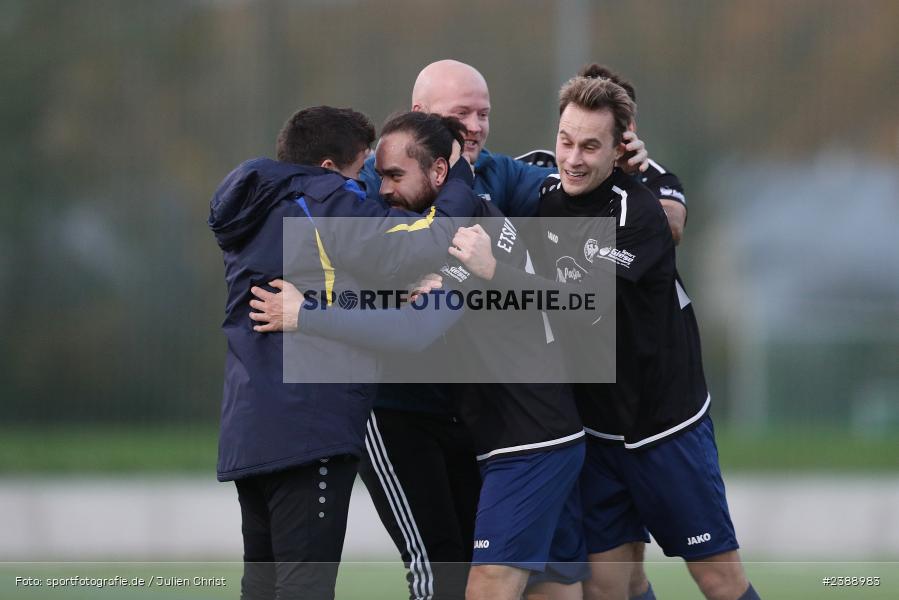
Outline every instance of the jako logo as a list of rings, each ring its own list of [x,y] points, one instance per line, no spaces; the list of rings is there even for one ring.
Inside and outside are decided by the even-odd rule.
[[[705,533],[698,536],[690,536],[687,540],[688,546],[690,546],[710,541],[711,537],[710,533]]]
[[[474,549],[485,549],[489,548],[490,543],[489,540],[484,539],[486,540],[475,540],[474,543]]]

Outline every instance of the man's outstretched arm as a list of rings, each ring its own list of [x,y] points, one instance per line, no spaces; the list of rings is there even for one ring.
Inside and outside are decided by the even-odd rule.
[[[416,305],[408,304],[399,309],[346,310],[333,306],[323,309],[308,304],[305,309],[303,295],[292,283],[277,279],[268,284],[281,292],[273,293],[258,287],[250,288],[255,298],[249,302],[255,312],[250,311],[250,318],[257,323],[253,329],[260,333],[300,331],[304,333],[336,340],[373,350],[417,352],[423,351],[454,325],[462,315],[463,309],[454,310],[430,297],[421,297],[442,286],[438,280],[427,280],[414,296]]]

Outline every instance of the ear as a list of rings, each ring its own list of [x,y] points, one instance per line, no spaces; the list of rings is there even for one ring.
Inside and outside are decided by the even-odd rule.
[[[631,120],[628,125],[627,130],[629,131],[636,132],[637,128],[636,122],[635,120]]]
[[[413,103],[412,108],[411,107],[412,112],[428,112],[427,108],[422,104],[420,103]]]
[[[432,184],[437,187],[441,187],[445,183],[449,170],[449,166],[447,160],[441,157],[438,157],[431,167],[429,174]]]
[[[616,162],[622,158],[626,153],[625,144],[623,140],[616,145],[615,150],[615,160]]]
[[[322,167],[334,171],[340,171],[336,163],[331,159],[327,158],[319,165]]]

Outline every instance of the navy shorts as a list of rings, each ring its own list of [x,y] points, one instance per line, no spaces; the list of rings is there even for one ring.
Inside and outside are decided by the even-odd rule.
[[[665,555],[697,560],[736,549],[738,545],[729,512],[719,465],[711,418],[707,414],[695,427],[647,449],[629,451],[623,447],[589,439],[580,483],[587,551],[592,554],[610,550],[628,542],[649,541],[649,532],[659,544]]]
[[[586,547],[582,533],[577,481],[584,459],[585,443],[580,443],[565,448],[505,458],[501,457],[487,460],[481,466],[483,480],[475,527],[473,564],[499,564],[540,572],[555,571],[554,581],[578,581],[584,578],[580,572],[568,567],[568,562],[580,568],[586,560]]]

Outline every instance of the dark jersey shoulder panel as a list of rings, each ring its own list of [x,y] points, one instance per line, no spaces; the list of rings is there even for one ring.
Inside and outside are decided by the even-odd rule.
[[[594,248],[591,243],[592,239],[585,239],[584,258],[598,269],[615,269],[615,275],[632,282],[637,282],[674,246],[665,214],[658,201],[649,189],[616,168],[598,189],[582,197],[573,197],[565,194],[557,175],[548,176],[541,186],[541,196],[539,213],[540,217],[576,217],[611,218],[615,220],[614,241],[597,239]]]
[[[646,186],[659,200],[670,200],[678,202],[682,204],[686,207],[687,203],[683,186],[678,176],[667,169],[655,161],[650,159],[648,169],[643,173],[638,173],[636,176],[642,184]]]

